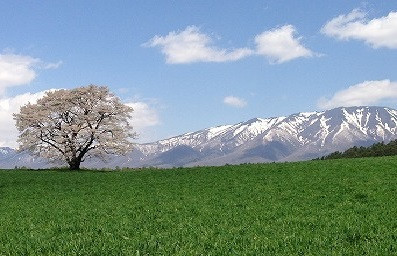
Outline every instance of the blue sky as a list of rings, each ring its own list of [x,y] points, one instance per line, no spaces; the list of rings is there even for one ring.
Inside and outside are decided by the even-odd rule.
[[[71,88],[92,84],[106,85],[125,102],[137,108],[133,123],[141,135],[139,142],[147,142],[216,125],[235,123],[257,117],[270,117],[350,105],[379,105],[397,108],[397,6],[394,1],[296,1],[292,0],[284,1],[203,1],[18,1],[2,1],[0,12],[0,122],[4,124],[0,131],[0,146],[15,146],[16,133],[11,116],[23,102],[33,101],[46,90],[54,88]]]

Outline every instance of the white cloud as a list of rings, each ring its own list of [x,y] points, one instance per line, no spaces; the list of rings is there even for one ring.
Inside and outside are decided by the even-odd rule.
[[[143,131],[145,128],[158,125],[160,122],[158,114],[155,108],[144,102],[133,102],[131,103],[126,103],[126,104],[134,109],[130,122],[134,129],[135,129],[139,132],[138,133]]]
[[[8,53],[6,54],[0,54],[0,96],[5,92],[6,88],[28,84],[34,80],[37,76],[36,69],[54,69],[59,67],[62,63],[61,61],[54,63],[46,63],[42,61],[38,58],[34,58],[30,56],[19,55],[15,54]]]
[[[157,47],[161,48],[161,52],[165,55],[166,62],[170,64],[177,64],[199,62],[220,62],[235,61],[253,55],[261,55],[269,58],[272,63],[283,63],[299,57],[311,57],[317,54],[306,48],[300,43],[301,37],[293,37],[297,33],[293,25],[286,25],[281,27],[263,32],[255,37],[256,49],[251,49],[247,47],[243,48],[223,49],[210,45],[213,41],[211,37],[203,33],[195,26],[188,26],[184,31],[173,31],[165,36],[156,36],[147,42],[142,46],[151,47]]]
[[[20,107],[28,103],[29,102],[33,104],[37,102],[38,99],[44,96],[46,91],[35,93],[27,93],[18,95],[14,97],[4,98],[0,98],[0,147],[5,146],[16,148],[17,146],[16,141],[19,133],[15,127],[15,122],[12,115],[13,113],[17,113],[20,111]]]
[[[166,58],[166,62],[170,64],[175,64],[199,62],[219,62],[236,61],[252,54],[252,50],[247,48],[227,49],[221,49],[211,45],[212,41],[211,37],[201,32],[197,26],[188,26],[184,31],[173,31],[165,36],[156,36],[143,45],[149,47],[160,47],[162,52]]]
[[[279,28],[274,29],[266,31],[260,34],[255,37],[256,49],[256,53],[267,57],[272,61],[270,62],[281,63],[285,62],[301,57],[311,57],[315,54],[310,50],[306,48],[300,43],[301,37],[294,37],[294,34],[296,34],[296,29],[291,25],[286,25]]]
[[[29,56],[16,55],[12,54],[0,54],[0,96],[4,92],[7,87],[17,86],[20,85],[27,84],[34,80],[36,76],[36,72],[34,70],[34,66],[40,62],[40,60]]]
[[[374,48],[385,47],[393,49],[397,49],[397,12],[391,12],[386,16],[369,20],[367,18],[366,14],[359,10],[354,10],[346,15],[341,15],[327,22],[323,27],[321,31],[328,36],[335,37],[342,40],[347,40],[351,39],[362,40],[369,44]]]
[[[377,104],[383,100],[388,100],[393,99],[397,100],[397,82],[392,82],[389,80],[381,80],[377,81],[365,81],[359,84],[351,86],[346,89],[337,92],[329,99],[325,98],[321,98],[318,103],[318,106],[323,109],[328,109],[342,106],[346,107],[351,106],[355,106],[372,105]]]
[[[243,99],[233,96],[228,96],[224,98],[223,102],[228,105],[239,108],[245,107],[247,104],[247,102]]]
[[[56,69],[62,65],[63,63],[63,61],[59,61],[55,63],[43,63],[43,68],[46,69]]]

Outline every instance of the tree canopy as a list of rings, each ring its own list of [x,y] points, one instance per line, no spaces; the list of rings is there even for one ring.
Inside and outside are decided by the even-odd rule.
[[[136,136],[128,121],[133,110],[132,108],[121,103],[120,99],[110,92],[106,86],[90,85],[73,89],[63,89],[49,92],[35,103],[22,106],[19,113],[14,115],[16,126],[20,133],[18,141],[21,150],[28,150],[37,155],[54,160],[60,160],[66,162],[71,170],[79,169],[81,162],[90,157],[97,157],[104,159],[109,154],[124,154],[133,149],[130,140]]]

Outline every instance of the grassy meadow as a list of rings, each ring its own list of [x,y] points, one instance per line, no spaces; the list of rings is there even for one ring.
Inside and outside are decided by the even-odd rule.
[[[0,171],[0,255],[315,255],[397,255],[397,157],[384,157],[379,158],[347,159],[290,163],[256,164],[216,167],[183,168],[164,170],[115,171],[111,172],[91,171],[26,171],[20,170]]]

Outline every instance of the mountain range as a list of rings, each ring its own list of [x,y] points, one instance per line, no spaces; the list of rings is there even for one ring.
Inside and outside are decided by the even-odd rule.
[[[135,150],[125,156],[111,156],[105,163],[95,158],[83,163],[84,167],[94,168],[111,167],[146,167],[150,166],[163,167],[234,164],[282,161],[297,161],[311,159],[325,155],[335,151],[342,151],[353,146],[367,146],[380,141],[388,142],[397,138],[397,110],[384,107],[342,107],[319,112],[303,112],[286,116],[267,118],[257,118],[231,125],[222,125],[180,135],[151,143],[135,144]],[[21,152],[8,148],[0,148],[0,168],[11,168],[23,166],[31,168],[48,168],[55,165],[42,158],[32,156],[27,152]]]

